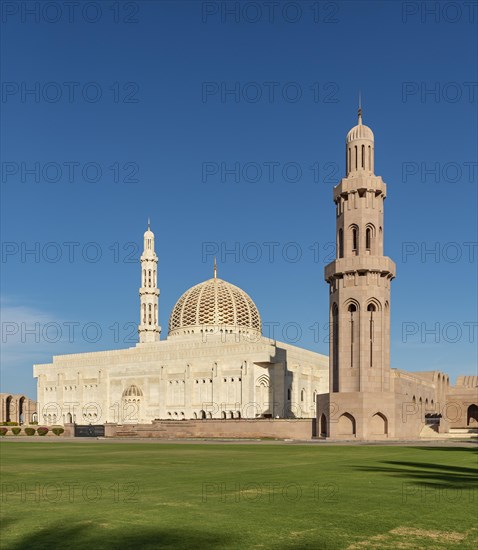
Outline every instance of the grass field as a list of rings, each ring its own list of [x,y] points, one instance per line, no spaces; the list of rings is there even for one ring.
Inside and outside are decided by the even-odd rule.
[[[189,548],[332,549],[405,548],[476,548],[478,544],[478,489],[476,449],[443,447],[210,444],[20,442],[4,441],[0,444],[2,472],[2,524],[1,549],[67,549]]]

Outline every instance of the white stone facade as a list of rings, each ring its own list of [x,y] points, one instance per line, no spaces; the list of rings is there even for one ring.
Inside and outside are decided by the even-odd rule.
[[[79,424],[130,423],[147,423],[156,419],[245,418],[269,417],[276,418],[314,418],[316,396],[328,390],[328,357],[262,337],[260,315],[252,299],[241,289],[217,277],[215,268],[213,278],[191,288],[182,295],[171,313],[168,338],[161,342],[158,318],[157,257],[154,250],[154,236],[148,225],[144,238],[144,251],[141,257],[140,322],[138,329],[140,342],[131,349],[54,356],[52,364],[34,365],[34,375],[38,380],[38,414],[40,422],[57,423],[75,422]]]

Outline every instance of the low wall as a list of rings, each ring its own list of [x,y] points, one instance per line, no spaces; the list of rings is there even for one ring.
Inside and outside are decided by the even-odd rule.
[[[295,420],[277,419],[248,420],[242,419],[220,420],[209,419],[205,420],[166,421],[156,421],[150,424],[105,424],[105,437],[134,437],[159,438],[267,438],[308,440],[315,436],[315,419],[299,419]],[[68,435],[73,435],[73,431],[68,429]]]

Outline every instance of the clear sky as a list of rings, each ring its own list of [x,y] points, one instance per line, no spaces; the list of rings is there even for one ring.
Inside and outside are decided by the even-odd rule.
[[[257,304],[268,336],[328,354],[328,290],[322,268],[332,258],[336,219],[331,190],[344,174],[344,142],[347,131],[356,124],[357,98],[361,89],[365,121],[375,132],[376,171],[388,185],[385,218],[385,252],[397,263],[397,277],[392,284],[391,317],[391,367],[413,370],[440,369],[455,375],[476,373],[477,323],[477,11],[476,2],[341,1],[337,2],[170,2],[153,0],[133,2],[22,2],[2,2],[1,70],[2,264],[2,391],[36,394],[31,365],[51,361],[53,355],[133,346],[137,338],[140,274],[139,253],[149,215],[159,256],[160,320],[164,339],[172,305],[186,289],[212,276],[213,255],[218,255],[218,276],[244,289]]]

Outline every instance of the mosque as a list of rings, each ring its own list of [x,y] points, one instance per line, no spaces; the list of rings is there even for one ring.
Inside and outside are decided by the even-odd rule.
[[[266,418],[311,418],[315,416],[316,395],[328,391],[328,357],[262,336],[261,317],[255,304],[246,292],[234,285],[219,278],[215,264],[213,277],[189,289],[179,298],[170,315],[168,337],[161,341],[161,328],[158,324],[158,299],[160,291],[157,285],[158,258],[155,252],[154,235],[149,226],[144,235],[144,250],[141,257],[141,269],[139,343],[131,349],[55,356],[52,364],[34,366],[35,374],[38,380],[38,404],[43,413],[43,420],[49,423],[146,423],[156,420]]]
[[[450,428],[478,428],[478,376],[460,376],[456,387],[450,387],[448,374],[439,371],[409,372],[390,367],[390,291],[396,272],[395,263],[384,254],[384,205],[387,184],[374,171],[375,150],[373,131],[362,122],[362,112],[359,108],[358,122],[346,136],[346,175],[332,191],[336,212],[336,259],[325,267],[325,278],[330,288],[330,357],[267,338],[262,335],[261,316],[253,300],[244,290],[219,278],[215,264],[213,277],[190,288],[177,301],[170,315],[167,339],[161,339],[161,328],[158,323],[158,258],[155,252],[154,235],[148,223],[141,260],[139,344],[129,349],[55,356],[52,363],[34,365],[38,394],[38,414],[41,423],[142,425],[171,420],[198,421],[202,420],[313,419],[315,435],[335,439],[398,439],[417,438],[427,429],[441,433],[448,432]]]

